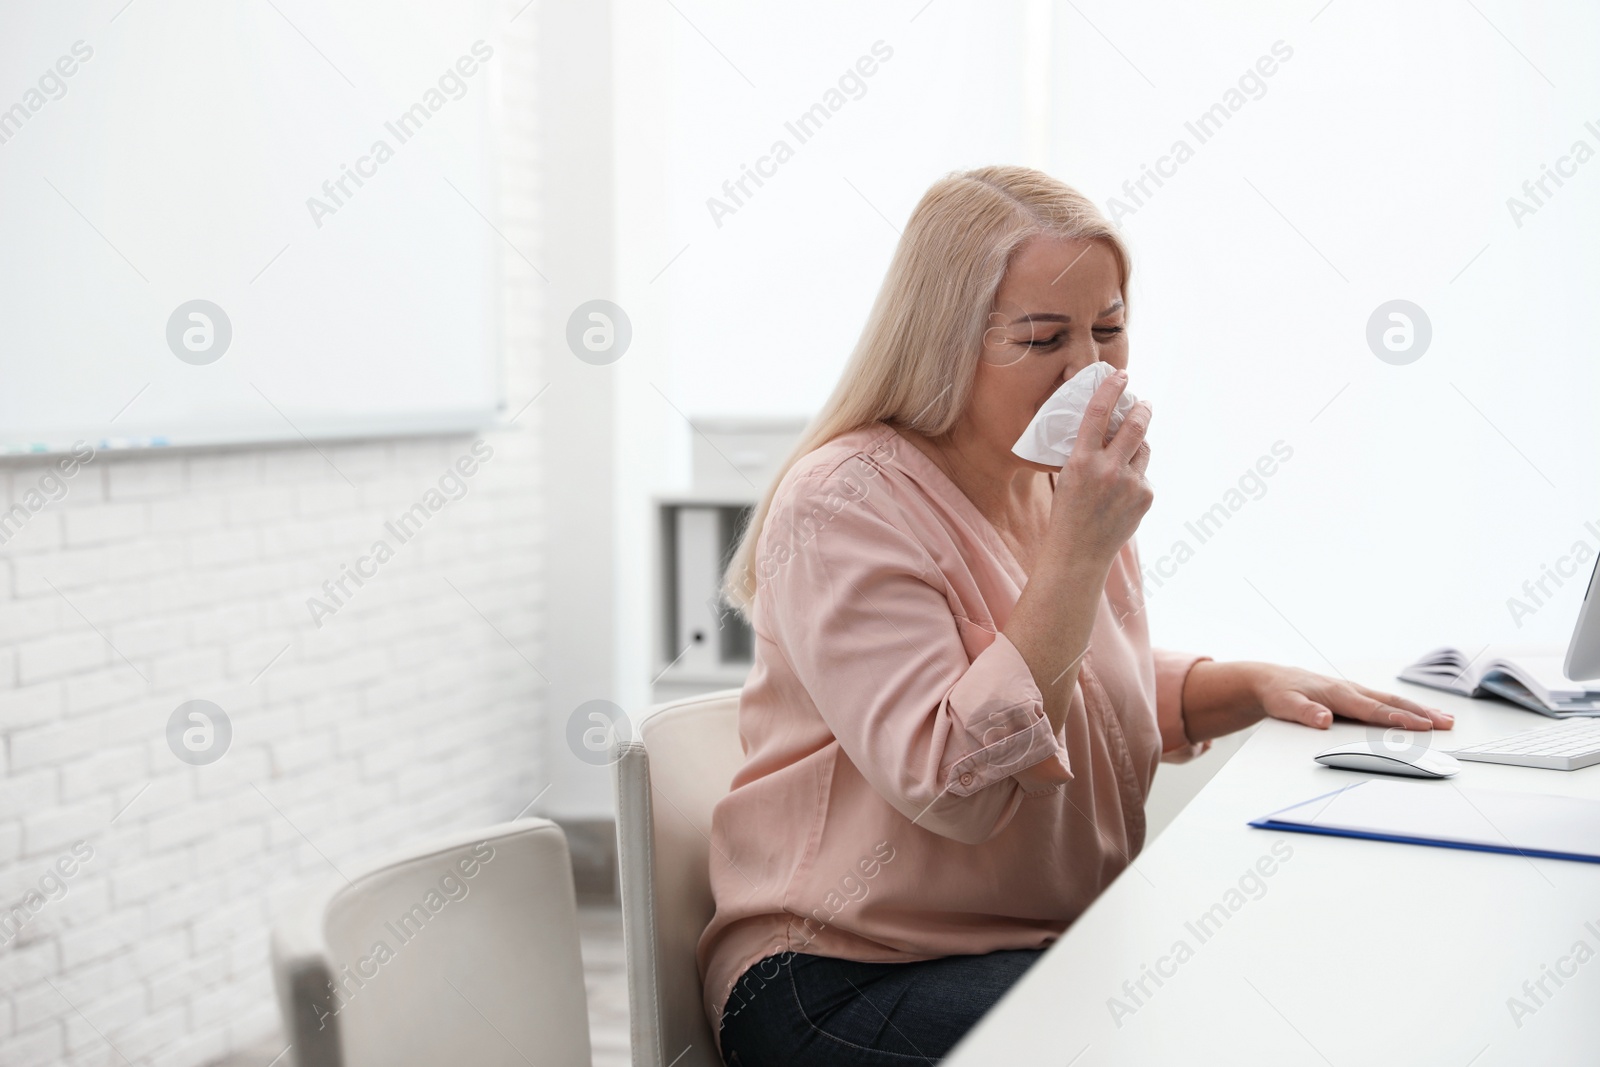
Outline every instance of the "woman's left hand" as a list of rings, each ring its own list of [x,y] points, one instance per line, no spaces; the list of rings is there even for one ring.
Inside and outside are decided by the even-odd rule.
[[[1408,699],[1345,680],[1332,678],[1297,668],[1261,664],[1256,668],[1253,686],[1256,697],[1267,716],[1322,729],[1330,727],[1334,715],[1382,726],[1412,730],[1449,729],[1453,727],[1453,716],[1439,709],[1424,706]]]

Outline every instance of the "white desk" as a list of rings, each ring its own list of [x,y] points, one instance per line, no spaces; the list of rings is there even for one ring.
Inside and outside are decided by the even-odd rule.
[[[1319,750],[1367,736],[1364,725],[1340,722],[1326,732],[1269,720],[944,1062],[958,1067],[1207,1064],[1336,1067],[1600,1064],[1600,865],[1254,829],[1247,821],[1368,775],[1320,767],[1310,757]],[[1393,680],[1390,664],[1349,672],[1352,679],[1453,712],[1457,725],[1433,741],[1446,750],[1556,722],[1495,700],[1470,700]],[[1566,772],[1466,763],[1454,780],[1432,782],[1600,797],[1600,766]],[[1580,940],[1594,953],[1558,986],[1549,978],[1540,1007],[1522,989],[1570,954]],[[1275,865],[1256,896],[1224,897],[1264,856]],[[1240,905],[1201,939],[1190,926],[1217,903]],[[1536,1010],[1515,1021],[1507,1004],[1514,995]],[[1126,1008],[1115,1016],[1108,1002],[1115,996]],[[1158,965],[1171,977],[1147,977]]]

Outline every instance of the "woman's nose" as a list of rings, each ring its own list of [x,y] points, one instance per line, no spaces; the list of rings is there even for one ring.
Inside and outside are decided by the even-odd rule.
[[[1070,358],[1065,366],[1061,380],[1064,383],[1079,372],[1099,360],[1098,345],[1091,340],[1086,347],[1090,350],[1086,353],[1075,353],[1074,358]]]

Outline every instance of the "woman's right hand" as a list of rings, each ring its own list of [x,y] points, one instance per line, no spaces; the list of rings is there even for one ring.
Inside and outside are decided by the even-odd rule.
[[[1076,443],[1057,479],[1050,523],[1050,548],[1056,553],[1103,562],[1107,567],[1134,533],[1155,496],[1144,475],[1151,452],[1145,438],[1151,415],[1150,405],[1139,400],[1128,413],[1113,437],[1107,433],[1112,413],[1128,382],[1127,373],[1119,369],[1102,383],[1090,401]]]

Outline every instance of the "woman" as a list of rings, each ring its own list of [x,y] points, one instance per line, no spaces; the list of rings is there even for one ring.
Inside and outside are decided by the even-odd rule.
[[[1138,403],[1109,437],[1110,411],[1126,384],[1129,255],[1116,231],[1084,197],[1045,174],[1013,166],[953,174],[933,185],[912,214],[862,337],[840,382],[753,519],[726,576],[726,594],[752,621],[757,652],[739,707],[746,761],[714,813],[711,878],[717,909],[698,946],[706,1009],[728,1065],[895,1065],[939,1060],[1141,850],[1145,834],[1143,807],[1159,760],[1192,759],[1216,737],[1271,716],[1326,729],[1334,715],[1409,729],[1449,728],[1450,715],[1389,694],[1292,668],[1150,649],[1134,532],[1153,499],[1147,480],[1149,403]],[[1095,395],[1071,458],[1059,472],[1016,458],[1010,450],[1047,396],[1096,359],[1117,369]]]

